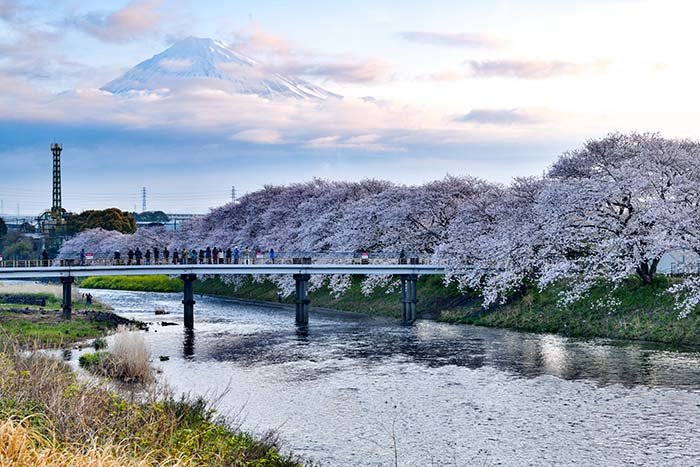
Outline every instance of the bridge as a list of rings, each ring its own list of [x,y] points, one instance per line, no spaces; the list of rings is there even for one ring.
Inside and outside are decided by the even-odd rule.
[[[5,262],[0,268],[0,280],[58,278],[62,284],[62,310],[64,319],[71,319],[72,307],[72,287],[75,277],[104,276],[164,275],[179,276],[183,283],[184,324],[187,329],[194,328],[194,299],[193,284],[198,275],[292,275],[295,281],[295,294],[296,324],[300,326],[307,326],[310,301],[308,295],[310,275],[329,275],[336,274],[359,275],[398,275],[401,280],[401,300],[403,324],[410,325],[416,320],[417,288],[417,275],[439,275],[446,274],[444,268],[436,265],[414,264],[308,264],[228,264],[164,264],[142,265],[115,265],[110,263],[79,265],[65,265],[43,264],[39,262],[13,263]]]

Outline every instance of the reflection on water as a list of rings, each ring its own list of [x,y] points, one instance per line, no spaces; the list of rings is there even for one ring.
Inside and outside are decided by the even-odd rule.
[[[171,360],[161,365],[166,379],[175,389],[211,395],[230,384],[229,392],[223,399],[224,409],[247,414],[242,426],[255,432],[278,427],[290,449],[331,465],[393,465],[393,441],[397,440],[401,465],[534,465],[603,465],[640,464],[689,465],[699,451],[700,357],[700,353],[671,351],[655,345],[601,340],[582,340],[421,321],[415,327],[400,327],[396,321],[343,314],[312,314],[308,329],[296,328],[292,311],[256,307],[208,297],[197,298],[194,333],[180,326],[162,327],[155,322],[147,336],[154,355],[171,355]],[[183,323],[179,295],[98,291],[93,294],[113,306],[122,315],[153,322],[155,306],[172,311],[168,320]]]
[[[183,354],[184,358],[189,359],[193,359],[195,352],[195,333],[194,329],[183,328]]]

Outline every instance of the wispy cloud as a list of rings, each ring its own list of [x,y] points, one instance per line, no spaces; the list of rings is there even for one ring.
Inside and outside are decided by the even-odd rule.
[[[386,77],[392,69],[392,65],[388,62],[383,60],[371,59],[366,61],[339,58],[332,62],[320,63],[307,63],[290,61],[282,63],[274,67],[276,71],[300,76],[315,77],[341,83],[368,83],[378,81]]]
[[[282,142],[282,136],[278,131],[267,129],[247,129],[239,132],[232,136],[230,140],[262,144],[277,144]]]
[[[445,33],[421,31],[406,31],[397,34],[400,38],[407,41],[431,45],[455,47],[474,47],[497,48],[503,46],[503,41],[494,37],[482,34],[472,33]]]
[[[267,69],[274,72],[314,78],[331,81],[338,83],[370,83],[384,80],[388,78],[394,66],[388,60],[372,58],[362,58],[343,55],[334,55],[322,54],[315,51],[297,47],[285,38],[265,32],[258,27],[248,33],[237,32],[232,35],[231,46],[235,49],[267,63]]]
[[[125,42],[143,37],[154,30],[163,17],[160,9],[163,4],[163,0],[135,0],[119,10],[111,12],[90,12],[84,15],[67,18],[66,23],[99,39],[106,42]]]
[[[584,73],[604,71],[610,64],[606,61],[599,61],[591,63],[580,63],[552,60],[486,60],[482,61],[470,60],[465,62],[467,69],[465,75],[469,77],[488,78],[499,78],[544,79],[561,76],[574,75],[579,75]]]
[[[468,60],[464,62],[462,69],[444,71],[422,76],[421,79],[428,81],[458,81],[476,78],[505,78],[535,80],[571,76],[577,76],[590,73],[598,73],[606,71],[611,63],[606,60],[599,60],[594,62],[582,63],[558,60],[501,59],[503,60]]]
[[[454,121],[479,124],[494,125],[502,125],[507,126],[514,125],[538,123],[544,121],[543,115],[531,110],[517,109],[473,109],[467,114],[456,117]]]

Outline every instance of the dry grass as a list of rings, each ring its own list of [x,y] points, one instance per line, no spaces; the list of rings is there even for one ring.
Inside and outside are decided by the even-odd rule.
[[[110,360],[114,366],[113,371],[113,376],[121,380],[129,382],[143,382],[148,383],[154,380],[153,370],[150,364],[150,351],[146,342],[142,335],[138,332],[130,330],[124,326],[119,326],[110,351],[111,356]]]
[[[0,282],[0,295],[11,294],[46,294],[54,296],[58,300],[62,300],[62,286],[57,284],[51,284],[28,282]],[[77,298],[81,296],[74,287],[73,293],[73,297]]]
[[[69,466],[136,467],[158,465],[180,465],[180,461],[176,459],[163,459],[158,461],[147,454],[140,458],[136,458],[129,454],[122,445],[91,446],[87,448],[76,445],[62,445],[57,441],[55,436],[46,436],[23,421],[11,418],[0,423],[0,466],[31,466],[62,467]]]
[[[280,454],[274,439],[258,440],[229,427],[218,418],[203,400],[177,399],[156,385],[147,385],[140,394],[119,393],[99,383],[79,380],[68,365],[39,351],[22,351],[15,341],[0,333],[0,465],[46,465],[50,466],[115,465],[186,465],[293,466],[299,465],[296,460]]]

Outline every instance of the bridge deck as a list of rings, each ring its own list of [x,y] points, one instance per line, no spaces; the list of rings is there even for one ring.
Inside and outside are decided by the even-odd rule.
[[[295,274],[339,274],[362,275],[440,275],[445,274],[444,268],[436,265],[409,265],[371,264],[367,265],[335,264],[256,264],[252,265],[232,264],[185,264],[183,265],[159,265],[119,266],[89,265],[85,266],[13,267],[0,268],[0,279],[29,279],[71,277],[104,276],[161,275],[180,275],[185,274],[208,275]]]

